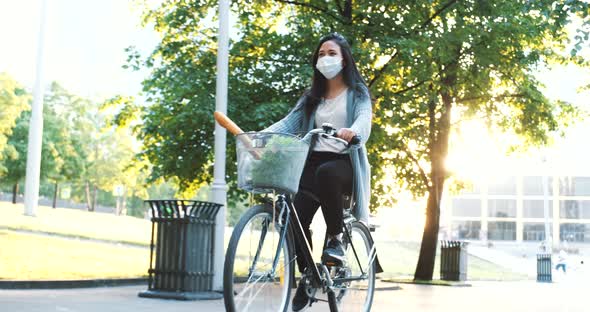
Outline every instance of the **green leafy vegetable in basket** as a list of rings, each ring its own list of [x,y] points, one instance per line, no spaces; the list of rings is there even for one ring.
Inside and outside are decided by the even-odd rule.
[[[253,163],[251,172],[252,184],[258,188],[269,188],[280,189],[295,192],[298,187],[300,177],[306,160],[308,149],[308,145],[294,138],[285,136],[274,136],[270,138],[265,147],[261,158]]]

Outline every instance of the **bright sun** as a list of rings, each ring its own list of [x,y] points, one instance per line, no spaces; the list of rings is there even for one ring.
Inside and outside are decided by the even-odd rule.
[[[446,163],[447,169],[460,180],[467,180],[473,182],[477,182],[492,176],[515,172],[518,166],[514,161],[514,157],[507,156],[506,152],[510,144],[517,144],[518,140],[514,134],[504,133],[495,133],[492,135],[485,123],[480,120],[467,120],[459,123],[451,138],[449,153]]]

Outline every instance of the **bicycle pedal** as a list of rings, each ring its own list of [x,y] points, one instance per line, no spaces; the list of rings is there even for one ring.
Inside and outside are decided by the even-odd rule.
[[[334,267],[339,265],[339,263],[333,262],[325,262],[326,266],[330,266]]]
[[[343,267],[346,265],[346,261],[344,261],[336,259],[323,259],[322,263],[328,267],[332,267],[336,268]]]

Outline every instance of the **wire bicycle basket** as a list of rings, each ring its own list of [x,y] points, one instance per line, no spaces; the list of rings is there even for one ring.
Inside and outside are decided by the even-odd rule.
[[[273,191],[291,193],[297,193],[300,179],[304,167],[309,149],[308,143],[293,135],[280,133],[248,132],[237,135],[236,147],[238,164],[238,187],[249,192],[260,193],[268,193]]]

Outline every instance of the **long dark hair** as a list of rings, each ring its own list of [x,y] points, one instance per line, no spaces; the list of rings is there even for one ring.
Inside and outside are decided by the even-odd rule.
[[[368,87],[359,72],[352,54],[350,45],[346,39],[341,34],[335,33],[330,33],[320,39],[319,43],[316,48],[313,55],[311,64],[314,71],[313,75],[311,88],[305,93],[305,111],[308,117],[309,117],[326,93],[327,87],[327,80],[316,67],[319,56],[319,51],[322,44],[330,40],[339,45],[345,66],[344,64],[342,71],[344,83],[359,96],[369,96],[368,91]]]

